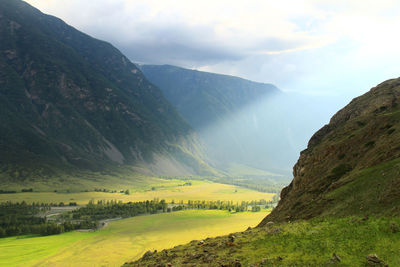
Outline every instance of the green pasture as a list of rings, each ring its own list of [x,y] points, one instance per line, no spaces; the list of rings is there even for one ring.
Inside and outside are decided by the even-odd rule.
[[[121,266],[123,263],[137,259],[147,250],[160,250],[189,242],[194,239],[202,239],[224,235],[234,232],[246,230],[249,226],[255,226],[266,216],[268,212],[255,212],[231,213],[226,211],[204,210],[189,210],[176,212],[135,217],[112,222],[104,228],[95,232],[71,232],[58,235],[41,237],[13,237],[0,239],[0,266]]]

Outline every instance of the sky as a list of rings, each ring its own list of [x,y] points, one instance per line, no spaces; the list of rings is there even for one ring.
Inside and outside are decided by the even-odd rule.
[[[387,79],[400,77],[400,36],[397,31],[400,27],[400,0],[327,0],[323,1],[279,0],[200,0],[99,0],[93,1],[67,0],[26,0],[32,5],[39,8],[42,12],[56,16],[78,29],[96,38],[110,42],[134,62],[154,64],[170,64],[195,69],[238,76],[260,82],[273,83],[284,91],[316,96],[332,97],[343,103],[367,91],[372,87]]]

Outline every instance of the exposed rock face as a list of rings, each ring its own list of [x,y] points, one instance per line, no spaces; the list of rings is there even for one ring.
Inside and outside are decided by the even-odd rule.
[[[384,214],[400,212],[396,206],[400,199],[400,184],[398,159],[400,155],[400,79],[393,79],[385,82],[373,88],[367,93],[354,99],[344,108],[332,117],[329,124],[323,127],[311,137],[306,150],[302,151],[299,159],[293,169],[293,181],[282,190],[280,203],[260,225],[264,225],[269,221],[278,221],[304,219],[322,215],[368,214],[370,212]]]

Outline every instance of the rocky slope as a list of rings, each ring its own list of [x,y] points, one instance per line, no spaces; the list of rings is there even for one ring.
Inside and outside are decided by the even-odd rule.
[[[164,97],[159,89],[147,81],[139,69],[110,44],[93,38],[69,26],[59,19],[42,13],[38,10],[19,0],[1,0],[0,8],[0,165],[2,176],[14,179],[25,178],[35,172],[49,173],[52,168],[80,168],[98,170],[109,164],[140,164],[156,171],[168,171],[167,165],[174,172],[183,174],[192,173],[209,173],[209,169],[202,159],[201,145],[191,128]]]
[[[330,122],[313,135],[308,144],[307,149],[302,152],[298,161],[293,169],[293,181],[281,193],[281,199],[277,207],[260,225],[263,225],[269,221],[278,221],[304,219],[320,216],[332,215],[336,216],[353,215],[391,215],[400,214],[400,78],[386,81],[372,89],[367,93],[352,100],[348,105],[333,116]]]

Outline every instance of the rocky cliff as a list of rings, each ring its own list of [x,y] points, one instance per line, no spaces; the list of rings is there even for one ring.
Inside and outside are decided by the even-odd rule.
[[[299,159],[293,169],[293,181],[282,190],[280,203],[260,225],[264,225],[269,221],[279,221],[303,219],[307,219],[318,216],[375,215],[391,215],[400,214],[400,103],[400,78],[386,81],[372,89],[367,93],[354,99],[350,103],[331,118],[330,122],[313,135],[309,142],[306,150],[302,151]]]

